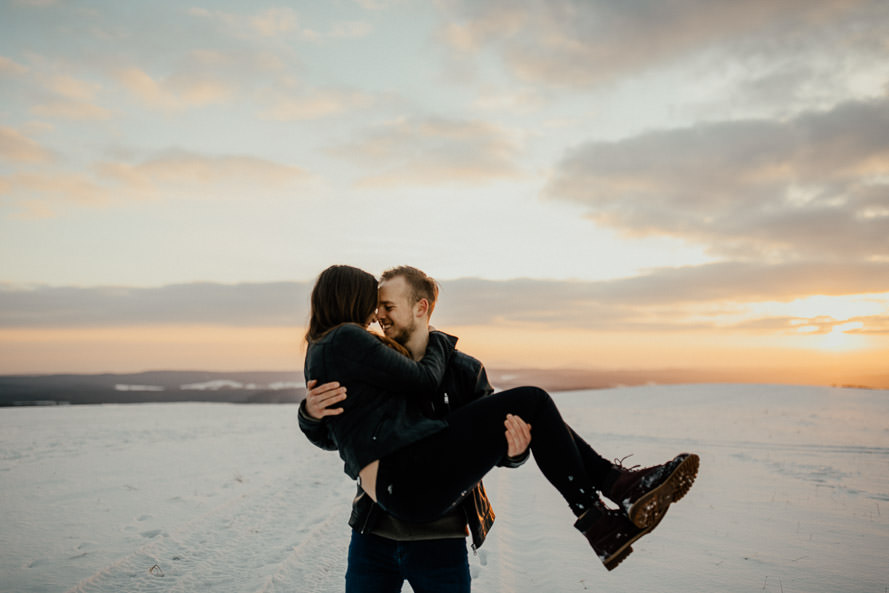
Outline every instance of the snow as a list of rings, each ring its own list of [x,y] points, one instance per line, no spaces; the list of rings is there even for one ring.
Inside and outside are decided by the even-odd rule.
[[[661,462],[686,449],[701,455],[701,472],[689,495],[673,507],[657,529],[634,544],[635,553],[611,573],[605,571],[582,536],[572,529],[573,516],[531,461],[517,470],[496,469],[484,480],[498,518],[486,544],[470,559],[474,592],[603,591],[764,592],[885,592],[889,586],[889,391],[758,385],[687,385],[642,387],[554,394],[566,420],[603,455],[645,465]],[[315,449],[297,430],[297,406],[182,403],[0,409],[0,592],[114,592],[121,591],[342,592],[349,529],[346,523],[354,488],[336,454]]]
[[[181,385],[180,389],[184,390],[213,391],[217,391],[223,389],[243,389],[246,387],[243,383],[235,381],[222,379],[204,382]]]

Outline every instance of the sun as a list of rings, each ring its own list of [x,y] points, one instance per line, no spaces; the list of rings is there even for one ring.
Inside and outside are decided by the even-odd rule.
[[[860,349],[866,347],[866,340],[864,336],[849,332],[860,329],[865,325],[861,322],[850,322],[833,326],[829,332],[815,336],[817,343],[817,347],[820,349],[839,352]]]

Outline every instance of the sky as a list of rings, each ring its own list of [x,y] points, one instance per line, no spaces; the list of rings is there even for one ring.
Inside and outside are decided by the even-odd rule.
[[[639,369],[734,369],[752,380],[889,384],[889,4],[881,0],[787,0],[638,2],[341,0],[285,3],[0,0],[0,373],[125,372],[153,369],[301,370],[308,293],[319,272],[331,264],[352,264],[377,274],[394,265],[416,265],[439,280],[443,291],[432,323],[461,337],[460,347],[492,367]]]

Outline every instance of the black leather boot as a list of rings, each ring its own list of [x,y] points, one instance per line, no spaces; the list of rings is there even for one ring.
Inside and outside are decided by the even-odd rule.
[[[578,518],[574,525],[587,539],[596,554],[607,570],[611,571],[633,552],[631,544],[655,528],[656,523],[646,528],[640,528],[631,523],[623,511],[608,509],[598,499],[593,507]]]
[[[683,453],[666,463],[656,466],[640,469],[615,466],[617,476],[610,486],[603,489],[603,495],[621,507],[625,512],[630,521],[640,528],[658,524],[671,504],[681,499],[690,489],[695,479],[699,466],[699,457],[695,454]]]

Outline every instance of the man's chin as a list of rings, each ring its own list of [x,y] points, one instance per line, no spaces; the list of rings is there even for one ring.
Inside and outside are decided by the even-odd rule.
[[[394,328],[390,328],[389,331],[384,330],[384,335],[389,338],[405,347],[409,340],[410,336],[408,332],[395,330]]]

